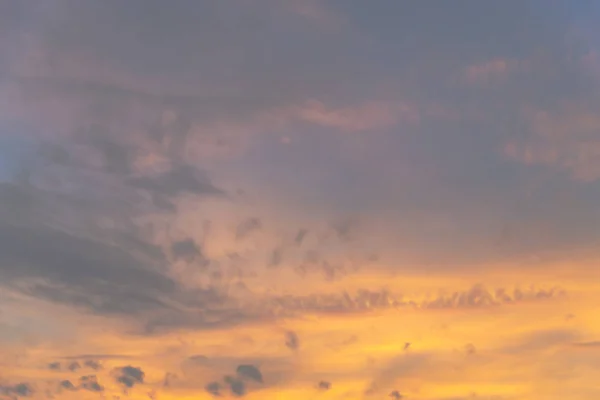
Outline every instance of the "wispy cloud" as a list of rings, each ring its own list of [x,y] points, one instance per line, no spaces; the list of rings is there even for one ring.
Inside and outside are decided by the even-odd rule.
[[[525,142],[513,141],[506,145],[505,152],[509,157],[530,165],[538,164],[557,168],[568,172],[574,179],[591,182],[600,178],[600,142],[597,133],[600,128],[600,119],[594,111],[584,106],[571,106],[556,112],[546,111],[536,111],[528,112],[531,131],[531,136]]]

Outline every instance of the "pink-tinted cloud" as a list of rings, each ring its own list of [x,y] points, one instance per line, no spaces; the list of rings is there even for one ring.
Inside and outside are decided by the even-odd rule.
[[[303,121],[330,128],[338,129],[343,131],[352,132],[364,131],[372,129],[379,129],[392,126],[402,120],[412,123],[418,123],[420,117],[418,110],[415,106],[405,103],[396,103],[368,102],[356,107],[336,108],[329,108],[324,104],[317,100],[311,100],[296,109],[298,119]]]
[[[582,63],[586,71],[594,77],[600,81],[600,55],[597,51],[591,50],[582,58]]]
[[[536,164],[550,166],[567,171],[574,179],[585,181],[594,181],[600,179],[600,116],[590,108],[572,106],[555,113],[544,111],[535,111],[526,113],[530,126],[531,134],[526,141],[510,141],[505,147],[504,152],[508,157],[530,165]]]
[[[342,16],[328,8],[324,2],[320,0],[291,0],[286,2],[285,3],[285,7],[292,12],[300,16],[316,23],[320,26],[326,29],[335,29],[340,27],[343,22]]]
[[[523,63],[517,60],[501,58],[496,58],[489,61],[468,66],[464,72],[464,77],[467,82],[471,84],[482,84],[491,82],[506,78],[510,74],[518,70],[523,67]]]

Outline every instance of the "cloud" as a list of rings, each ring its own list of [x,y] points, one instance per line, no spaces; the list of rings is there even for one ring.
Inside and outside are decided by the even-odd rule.
[[[27,381],[42,394],[44,384],[66,397],[122,394],[128,388],[160,387],[176,396],[296,397],[306,395],[362,398],[362,384],[373,384],[374,396],[399,398],[397,387],[424,398],[460,396],[464,387],[490,390],[499,383],[507,392],[536,384],[537,373],[553,375],[564,354],[528,351],[536,340],[552,346],[583,344],[580,336],[535,337],[508,343],[480,334],[490,314],[502,313],[506,338],[512,328],[539,330],[553,318],[529,318],[532,310],[539,316],[575,312],[588,336],[596,333],[586,325],[593,292],[576,272],[560,283],[561,270],[544,276],[544,289],[503,286],[537,279],[537,271],[513,268],[496,287],[470,286],[465,277],[493,283],[497,258],[506,255],[487,241],[523,195],[521,185],[537,177],[535,164],[560,170],[581,181],[595,181],[595,88],[590,85],[597,56],[585,48],[588,75],[577,76],[578,51],[565,52],[565,33],[577,29],[579,5],[564,13],[537,0],[530,4],[473,2],[468,8],[445,3],[434,10],[421,2],[300,1],[212,2],[142,0],[94,2],[55,0],[33,4],[11,0],[0,5],[0,346],[7,383]],[[593,186],[551,181],[539,202],[528,200],[527,216],[553,201],[546,191],[566,189],[589,207],[572,207],[591,225],[596,194]],[[526,252],[529,241],[548,234],[579,236],[582,230],[562,225],[565,206],[547,218],[552,229],[512,241]],[[543,369],[512,369],[508,376],[501,372],[514,357],[500,353],[520,350],[526,357],[537,354]],[[72,364],[82,379],[66,376],[80,392],[71,394],[47,361],[58,360],[65,376]],[[522,73],[538,48],[547,55],[544,71]],[[460,313],[461,329],[449,325],[446,339],[427,329],[446,323]],[[410,358],[422,351],[440,352],[440,366]],[[478,356],[464,357],[470,346],[445,358],[452,349],[470,342],[477,343]],[[524,104],[531,104],[526,133],[517,114]],[[573,256],[569,264],[587,272],[588,261]],[[185,360],[180,374],[178,360],[203,351],[210,357]],[[556,283],[564,284],[573,295],[566,304]],[[516,165],[497,153],[505,142]],[[572,387],[542,388],[559,397]],[[213,227],[207,236],[202,225],[209,218]],[[473,86],[448,82],[457,76]],[[476,88],[503,82],[492,91]],[[176,371],[180,379],[171,380],[165,371]],[[402,338],[395,328],[402,314]],[[364,366],[363,355],[377,361]]]
[[[300,341],[298,336],[295,332],[291,331],[289,331],[285,333],[285,344],[289,349],[296,350],[300,347]]]
[[[529,123],[531,133],[526,140],[520,141],[515,140],[508,142],[504,149],[504,153],[510,158],[528,165],[543,165],[568,172],[572,178],[584,182],[593,182],[600,179],[600,139],[597,134],[600,129],[600,119],[596,110],[581,106],[570,106],[557,111],[527,111],[526,116]]]
[[[278,267],[281,263],[283,259],[283,249],[281,248],[277,248],[272,251],[272,252],[268,262],[268,266],[271,267]]]
[[[236,229],[236,239],[242,239],[248,236],[249,234],[262,228],[262,224],[261,220],[255,217],[251,217],[246,219],[239,224]]]
[[[299,229],[294,240],[295,242],[298,246],[302,245],[303,242],[308,232],[306,229]]]
[[[88,376],[83,376],[79,378],[79,384],[78,388],[84,389],[88,391],[95,392],[103,392],[105,387],[101,385],[98,381],[96,375],[86,375]]]
[[[117,382],[122,384],[128,388],[132,388],[135,384],[140,383],[138,384],[144,383],[145,374],[142,369],[138,367],[129,366],[119,367],[118,371]]]
[[[468,308],[483,307],[527,301],[532,301],[558,297],[564,295],[564,291],[559,288],[541,289],[531,288],[524,290],[516,288],[511,292],[503,288],[499,288],[492,291],[487,289],[482,285],[475,285],[468,290],[460,292],[455,292],[450,295],[441,294],[433,300],[425,300],[420,304],[420,308],[431,309],[456,308]]]
[[[67,368],[71,371],[75,371],[81,368],[81,366],[77,361],[70,363]]]
[[[537,330],[526,333],[512,342],[507,344],[500,349],[501,353],[508,354],[521,355],[529,353],[539,353],[551,348],[561,347],[569,344],[578,338],[579,334],[576,332],[570,330],[560,329],[546,329],[544,330]]]
[[[357,132],[387,128],[393,126],[401,120],[405,120],[410,123],[417,123],[420,118],[418,110],[412,105],[402,103],[398,104],[392,104],[372,102],[357,107],[339,108],[327,108],[322,102],[315,100],[310,100],[296,111],[298,118],[303,121],[329,128],[333,128],[349,132]]]
[[[52,370],[60,370],[61,368],[61,363],[59,362],[53,362],[49,364],[48,363],[48,368]]]
[[[308,1],[284,3],[286,8],[290,10],[291,12],[303,17],[312,22],[314,22],[327,31],[340,29],[345,22],[343,16],[327,7],[320,0],[306,0]]]
[[[263,383],[263,377],[261,371],[256,366],[247,364],[243,364],[236,367],[236,372],[240,377],[249,379],[255,381],[259,383]]]
[[[42,225],[26,225],[16,226],[0,221],[0,231],[2,255],[0,259],[0,274],[6,284],[37,278],[38,283],[23,288],[23,290],[33,295],[62,303],[84,306],[100,313],[134,313],[153,308],[163,308],[167,306],[160,300],[160,296],[174,294],[177,285],[167,277],[144,266],[142,262],[123,249],[116,246],[74,235]]]
[[[102,360],[123,359],[127,359],[132,357],[124,354],[77,354],[75,355],[61,357],[62,359],[67,360],[86,360],[83,364],[90,367],[98,362],[93,360]]]
[[[573,344],[577,347],[593,348],[596,347],[600,347],[600,341],[590,341],[588,342],[578,342]]]
[[[209,262],[204,256],[200,247],[196,243],[193,239],[188,238],[182,240],[176,241],[171,244],[171,252],[176,261],[182,259],[189,263],[197,261],[202,265],[208,264]]]
[[[92,369],[95,370],[101,369],[102,366],[101,365],[98,361],[92,360],[87,360],[84,362],[84,366]]]
[[[0,386],[0,393],[1,393],[7,396],[16,397],[29,397],[33,395],[34,391],[32,387],[29,383],[18,383],[18,384],[6,386]]]
[[[190,314],[213,305],[221,309],[228,303],[216,288],[199,289],[186,287],[170,276],[169,263],[161,247],[149,241],[132,219],[137,212],[129,210],[126,202],[117,201],[113,209],[104,209],[112,200],[96,204],[83,204],[76,199],[48,189],[42,189],[26,184],[0,183],[0,274],[2,284],[27,295],[78,308],[84,308],[100,315],[137,317],[130,321],[151,327],[166,326],[167,319],[176,325],[184,322],[197,324],[208,323],[205,318],[190,318]],[[116,222],[116,227],[107,229],[96,225],[97,218],[109,218]],[[214,324],[217,313],[209,311],[205,316]],[[83,195],[93,197],[95,192],[84,190]],[[221,315],[227,319],[234,315],[225,313]],[[65,226],[66,221],[73,222],[73,226]]]
[[[64,380],[60,382],[59,386],[63,389],[71,391],[73,391],[77,389],[70,380]]]
[[[391,392],[389,396],[390,397],[395,400],[399,400],[403,398],[403,397],[398,390],[395,390]]]
[[[370,396],[375,395],[380,393],[392,384],[399,378],[408,374],[412,374],[418,371],[423,370],[430,361],[431,356],[427,354],[406,354],[392,359],[377,372],[365,391],[365,395]]]
[[[329,314],[359,313],[371,310],[396,309],[406,307],[424,311],[431,310],[456,309],[474,309],[527,302],[540,301],[557,298],[565,295],[565,291],[559,288],[553,288],[547,289],[531,287],[525,289],[515,288],[511,290],[506,288],[488,289],[480,283],[466,290],[455,291],[450,293],[443,292],[423,298],[413,298],[405,297],[398,293],[393,293],[386,289],[375,290],[361,289],[351,292],[320,294],[316,293],[305,296],[275,296],[263,302],[270,308],[278,310],[279,315],[293,315],[299,312],[311,312]]]
[[[467,67],[464,73],[466,81],[472,84],[481,83],[485,84],[505,78],[510,74],[524,67],[524,62],[512,59],[496,58],[485,62],[471,65]]]
[[[214,396],[221,396],[222,387],[220,383],[215,381],[208,383],[205,387],[206,391]]]
[[[226,376],[224,379],[225,381],[229,386],[230,390],[235,396],[240,397],[245,396],[245,395],[247,391],[245,383],[241,380],[238,379],[230,376]]]
[[[129,179],[129,184],[137,188],[145,190],[154,195],[171,198],[183,193],[188,193],[198,195],[221,195],[224,193],[211,183],[206,176],[202,176],[197,170],[190,166],[181,165],[165,172],[150,176],[143,176]]]
[[[328,381],[320,381],[317,386],[318,386],[319,390],[326,391],[330,390],[331,388],[331,383]]]

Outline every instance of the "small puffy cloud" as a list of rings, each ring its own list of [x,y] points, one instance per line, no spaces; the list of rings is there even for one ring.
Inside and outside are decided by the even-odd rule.
[[[128,366],[120,367],[118,371],[117,381],[125,386],[129,388],[133,387],[137,383],[144,383],[145,374],[142,369],[138,367]]]
[[[402,394],[397,390],[395,390],[391,392],[389,396],[390,397],[395,400],[399,400],[403,398]]]
[[[101,364],[97,361],[93,360],[87,360],[84,362],[84,366],[90,368],[94,370],[97,370],[101,368]]]
[[[471,343],[468,344],[464,346],[464,350],[467,355],[471,355],[476,354],[477,350],[475,346]]]
[[[205,386],[205,390],[209,393],[214,396],[221,396],[222,390],[222,385],[218,382],[214,381],[209,383]]]
[[[229,387],[230,391],[237,397],[241,397],[245,395],[247,391],[245,383],[243,381],[236,378],[229,376],[225,376],[224,380]]]
[[[61,363],[59,362],[53,362],[49,364],[48,363],[48,368],[52,370],[60,370],[61,368]]]
[[[262,224],[261,220],[255,217],[251,217],[246,219],[240,223],[238,225],[236,229],[236,239],[242,239],[248,236],[249,234],[262,228]]]
[[[299,229],[297,233],[294,240],[295,242],[298,246],[302,245],[303,242],[308,232],[308,230],[304,229]]]
[[[187,262],[192,262],[196,260],[202,260],[203,263],[207,262],[203,255],[200,247],[196,243],[193,239],[189,238],[184,240],[175,241],[171,246],[171,252],[175,260],[179,260],[181,259]]]
[[[331,384],[329,381],[320,381],[317,386],[319,390],[326,391],[330,390],[332,385]]]
[[[88,376],[84,376],[80,377],[79,382],[79,388],[87,390],[93,392],[102,392],[104,391],[104,387],[98,382],[96,375],[86,375]]]
[[[69,364],[67,368],[71,371],[73,372],[76,371],[81,368],[81,366],[79,362],[75,361]]]
[[[77,389],[73,383],[69,380],[64,380],[59,383],[60,388],[71,391],[73,391]]]
[[[293,350],[297,350],[298,349],[300,345],[300,341],[298,336],[295,332],[291,331],[289,331],[285,333],[285,346]]]
[[[237,367],[236,371],[238,375],[243,378],[249,379],[263,384],[263,377],[261,372],[258,367],[248,364],[242,364]]]

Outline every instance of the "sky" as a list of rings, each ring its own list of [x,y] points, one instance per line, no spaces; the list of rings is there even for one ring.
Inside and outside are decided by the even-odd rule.
[[[578,400],[600,399],[600,97],[600,2],[589,0],[420,1],[364,0],[0,0],[0,399],[207,400],[211,399]]]

